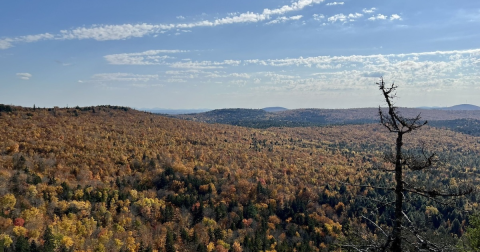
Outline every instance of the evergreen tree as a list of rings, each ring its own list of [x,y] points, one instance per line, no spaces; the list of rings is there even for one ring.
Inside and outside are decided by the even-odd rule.
[[[30,247],[28,241],[24,236],[21,236],[17,238],[15,245],[15,252],[30,252]]]
[[[207,252],[207,248],[205,244],[201,243],[200,243],[197,248],[197,252]]]
[[[174,245],[175,242],[173,232],[169,230],[167,230],[166,240],[165,251],[168,252],[174,252],[176,251]]]
[[[55,242],[53,233],[50,227],[47,227],[42,238],[43,238],[44,242],[43,246],[41,250],[43,252],[54,252],[55,250]]]
[[[30,245],[30,252],[40,252],[40,250],[37,245],[35,241],[32,241]]]

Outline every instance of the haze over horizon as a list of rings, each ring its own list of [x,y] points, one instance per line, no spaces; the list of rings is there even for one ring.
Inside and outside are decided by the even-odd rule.
[[[8,1],[0,8],[0,103],[25,106],[52,107],[101,105],[106,104],[143,108],[172,108],[176,109],[217,108],[260,108],[278,106],[289,108],[356,108],[383,105],[382,98],[375,83],[382,75],[387,83],[394,82],[399,85],[397,106],[412,107],[447,107],[459,104],[477,104],[480,89],[480,49],[478,28],[480,24],[480,2],[463,0],[426,2],[422,1],[328,1],[318,0],[206,1],[142,2],[120,1],[88,1],[75,2],[67,1]]]

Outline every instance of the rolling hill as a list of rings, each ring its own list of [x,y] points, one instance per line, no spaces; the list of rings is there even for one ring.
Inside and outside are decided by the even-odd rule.
[[[296,109],[274,112],[268,112],[264,110],[244,109],[225,109],[215,110],[203,113],[180,115],[173,116],[176,118],[194,121],[235,125],[256,128],[281,127],[318,126],[350,124],[357,124],[374,123],[378,122],[378,108],[360,108],[356,109]],[[442,121],[462,119],[467,119],[480,120],[480,110],[437,110],[410,108],[401,108],[400,110],[405,117],[413,117],[420,114],[422,119],[430,121]]]
[[[327,127],[316,127],[255,129],[222,124],[211,124],[177,119],[115,106],[38,109],[0,105],[0,234],[2,245],[21,251],[68,251],[72,250],[95,251],[165,251],[166,246],[181,251],[258,251],[267,248],[281,252],[293,251],[332,251],[338,249],[338,244],[348,238],[350,227],[359,228],[364,234],[373,233],[373,228],[359,217],[377,207],[374,198],[385,197],[388,191],[346,184],[338,181],[353,181],[361,185],[375,184],[390,185],[391,176],[374,168],[383,163],[384,151],[390,151],[395,138],[379,125],[342,125]],[[427,186],[454,186],[472,182],[478,186],[480,138],[440,128],[427,127],[405,137],[405,148],[416,151],[425,146],[442,157],[447,157],[442,166],[429,173],[407,173],[412,183],[428,181]],[[449,244],[455,244],[455,235],[460,236],[467,230],[468,218],[465,209],[477,208],[476,194],[457,202],[458,208],[419,198],[409,198],[405,206],[409,217]],[[351,110],[348,118],[342,110],[334,112],[309,110],[279,112],[287,119],[309,122],[333,120],[364,118],[359,115],[376,109]],[[232,109],[204,113],[210,118],[228,121],[231,117],[267,118],[273,114],[262,110],[240,110]],[[388,226],[389,210],[384,208],[376,211],[376,223]]]

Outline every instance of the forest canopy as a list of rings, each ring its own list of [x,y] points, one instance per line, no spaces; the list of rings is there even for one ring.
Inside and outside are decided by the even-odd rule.
[[[382,196],[385,192],[337,183],[341,180],[368,184],[392,179],[383,173],[363,174],[359,170],[380,165],[383,151],[391,150],[393,143],[386,130],[377,124],[313,127],[256,129],[180,120],[115,106],[39,109],[15,107],[0,111],[0,247],[6,250],[41,251],[77,250],[120,251],[293,251],[325,251],[338,250],[348,231],[355,227],[373,233],[376,227],[358,218],[372,203],[365,198]],[[426,126],[419,132],[406,136],[405,147],[415,150],[421,142],[440,156],[448,157],[441,169],[411,178],[420,181],[431,181],[445,186],[468,182],[478,185],[480,138],[446,129]],[[476,193],[458,201],[454,207],[419,198],[405,203],[410,219],[429,228],[436,237],[455,243],[468,229],[468,216],[466,212],[478,208]],[[378,217],[378,224],[387,223],[392,211],[385,209]]]

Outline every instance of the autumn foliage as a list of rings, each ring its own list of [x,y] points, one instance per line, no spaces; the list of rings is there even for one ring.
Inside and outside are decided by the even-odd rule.
[[[337,183],[338,179],[368,183],[371,179],[391,179],[378,174],[378,178],[366,177],[359,171],[381,161],[380,154],[391,145],[386,132],[378,125],[356,125],[331,127],[250,129],[226,125],[213,125],[164,117],[121,107],[99,106],[84,108],[29,109],[17,107],[0,113],[0,247],[12,249],[24,246],[41,248],[45,251],[67,250],[90,251],[290,251],[321,251],[336,250],[347,228],[355,225],[369,230],[368,224],[356,218],[367,207],[361,198],[376,193],[367,188],[355,187]],[[479,153],[480,138],[440,129],[426,128],[421,135],[411,135],[412,139],[420,139],[437,151],[446,153],[453,157],[446,169],[419,179],[433,179],[447,183],[461,183],[461,179],[477,180],[474,175],[479,173],[476,157]],[[432,202],[419,202],[411,207],[416,218],[433,220],[432,229],[447,235],[461,235],[465,228],[466,217],[463,212],[445,208]],[[464,207],[476,208],[478,203],[470,200]]]

